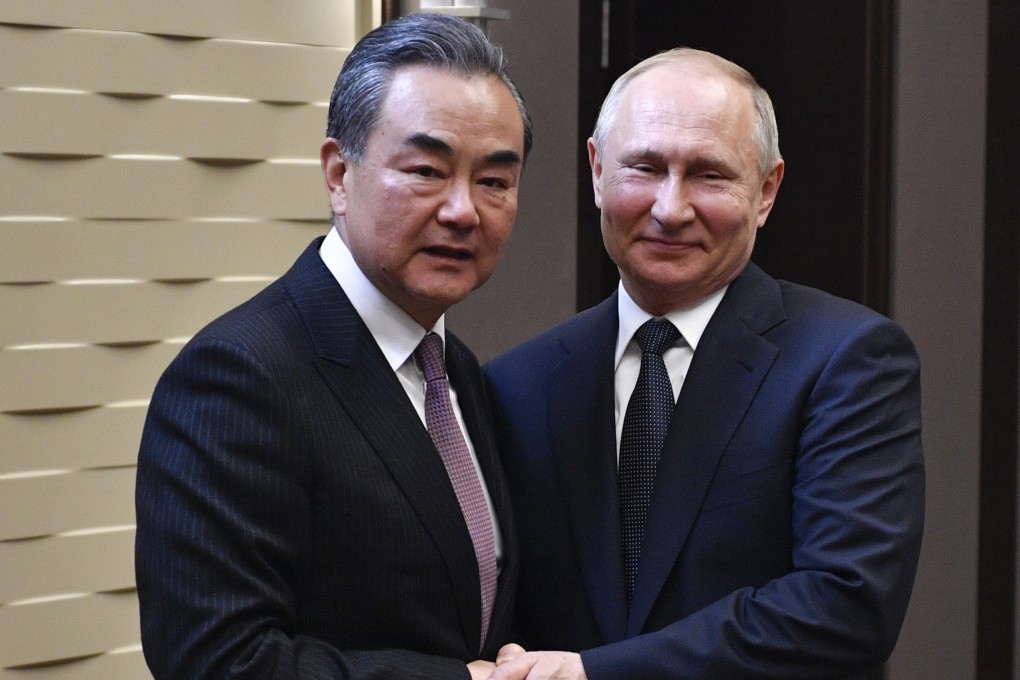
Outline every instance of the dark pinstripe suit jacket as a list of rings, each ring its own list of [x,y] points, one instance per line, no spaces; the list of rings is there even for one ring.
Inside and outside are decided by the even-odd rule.
[[[136,570],[145,657],[156,678],[468,678],[463,662],[479,658],[480,605],[478,576],[471,541],[445,470],[417,414],[363,322],[317,254],[320,239],[312,243],[287,274],[251,300],[213,322],[188,343],[161,378],[152,399],[140,448],[136,497],[137,513]],[[506,555],[490,632],[481,655],[491,659],[507,636],[517,571],[515,539],[477,362],[466,347],[447,333],[447,364],[500,521]]]

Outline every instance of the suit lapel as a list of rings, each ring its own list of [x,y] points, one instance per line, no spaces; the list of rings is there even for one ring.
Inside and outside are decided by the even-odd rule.
[[[498,456],[491,426],[491,421],[486,404],[480,369],[472,367],[473,361],[467,354],[467,349],[447,330],[446,364],[450,381],[457,394],[457,400],[491,497],[503,532],[507,528],[509,512],[503,492],[504,480],[497,461]]]
[[[724,451],[778,354],[778,348],[760,335],[783,319],[782,305],[777,283],[751,264],[744,274],[734,281],[703,334],[683,385],[667,435],[656,479],[627,630],[628,637],[640,634],[657,597],[676,562],[702,504]]]
[[[607,644],[624,638],[627,615],[617,483],[614,404],[614,357],[618,324],[616,294],[575,325],[575,333],[562,341],[568,354],[549,375],[549,417],[550,439],[558,480],[574,538],[592,610]]]
[[[465,642],[473,649],[479,649],[480,616],[479,581],[471,540],[443,464],[414,408],[379,348],[337,282],[318,256],[318,239],[306,251],[288,274],[286,283],[312,339],[318,355],[315,365],[339,403],[383,462],[417,514],[447,564],[461,617]]]

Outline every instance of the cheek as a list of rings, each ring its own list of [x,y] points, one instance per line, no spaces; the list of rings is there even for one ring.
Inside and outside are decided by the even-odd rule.
[[[627,249],[627,245],[637,234],[641,233],[648,222],[653,201],[648,200],[645,192],[631,186],[615,186],[604,192],[601,214],[601,227],[603,244],[611,258],[619,264],[619,259]]]
[[[605,210],[603,210],[601,222],[601,232],[603,244],[607,254],[614,263],[621,265],[624,258],[623,254],[624,250],[622,243],[624,239],[620,228]]]
[[[487,248],[501,249],[509,238],[512,232],[517,213],[517,198],[505,197],[476,202],[480,213],[480,219],[482,227],[482,238]]]
[[[749,227],[745,222],[729,229],[713,233],[713,239],[717,246],[715,252],[720,260],[727,262],[744,262],[750,257],[753,247],[757,230],[753,224]]]
[[[479,261],[486,267],[492,269],[501,258],[506,245],[512,233],[513,220],[511,219],[499,225],[491,225],[485,229],[481,242],[482,246],[479,251]]]
[[[739,197],[723,194],[717,194],[703,197],[695,203],[696,211],[700,216],[707,229],[720,239],[743,241],[747,238],[748,234],[753,234],[756,223],[756,215],[749,211],[746,201]]]
[[[631,183],[619,183],[606,188],[603,194],[602,209],[615,219],[646,213],[651,210],[655,197],[654,191],[645,186],[638,185]]]

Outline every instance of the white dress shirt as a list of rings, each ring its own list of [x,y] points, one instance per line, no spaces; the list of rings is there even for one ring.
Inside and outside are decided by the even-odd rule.
[[[337,230],[332,228],[319,248],[320,257],[341,286],[357,312],[366,325],[409,398],[424,426],[425,422],[425,377],[413,356],[414,351],[428,331],[436,332],[443,340],[445,354],[445,317],[441,316],[432,329],[424,329],[405,312],[376,288],[361,271]],[[497,561],[503,557],[501,536],[492,501],[479,465],[473,444],[468,434],[454,388],[450,385],[450,397],[453,409],[479,478],[492,521]]]
[[[633,336],[640,326],[653,317],[638,306],[620,283],[618,298],[619,327],[615,358],[615,409],[617,454],[619,449],[626,409],[638,378],[642,352]],[[722,288],[692,307],[670,312],[664,316],[677,328],[682,337],[677,343],[663,353],[663,359],[669,375],[673,390],[674,404],[678,396],[702,334],[729,286]]]

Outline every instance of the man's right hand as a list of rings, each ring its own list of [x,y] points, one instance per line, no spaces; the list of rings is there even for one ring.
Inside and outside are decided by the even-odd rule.
[[[503,646],[499,651],[495,662],[496,666],[513,660],[525,653],[527,651],[521,646],[514,643],[510,643]]]
[[[495,668],[495,664],[491,662],[483,660],[477,660],[466,664],[470,674],[471,680],[488,680]]]
[[[587,680],[581,659],[579,654],[566,652],[531,652],[518,654],[511,659],[498,663],[492,676],[492,680]]]

